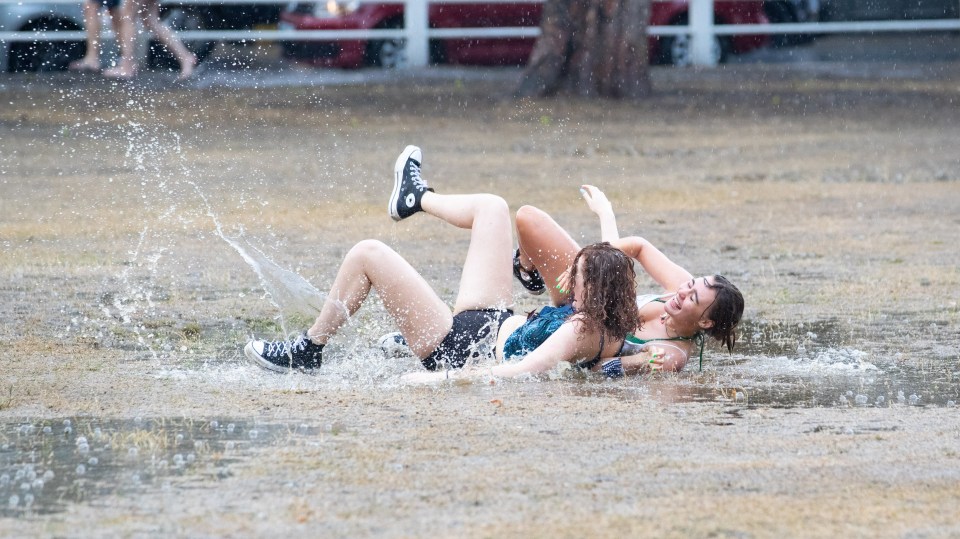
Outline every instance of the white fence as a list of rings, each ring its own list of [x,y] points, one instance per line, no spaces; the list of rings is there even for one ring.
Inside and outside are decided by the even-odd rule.
[[[441,38],[483,38],[538,37],[540,28],[532,27],[479,28],[428,28],[428,4],[432,0],[386,0],[375,3],[404,3],[405,26],[399,29],[347,30],[320,30],[308,31],[288,30],[182,31],[177,34],[186,40],[329,41],[349,39],[404,39],[406,43],[407,65],[411,67],[426,66],[429,59],[429,40]],[[648,26],[648,34],[653,36],[676,35],[691,35],[691,61],[696,65],[712,65],[716,59],[711,50],[715,36],[726,35],[785,34],[807,33],[811,34],[926,31],[960,31],[960,19],[796,23],[774,24],[714,24],[713,0],[690,0],[689,26]],[[0,43],[22,41],[71,41],[84,39],[85,35],[83,31],[49,31],[45,32],[0,32]],[[288,4],[288,0],[178,0],[174,4],[219,5],[244,4]],[[78,4],[79,0],[0,0],[0,6],[7,4]],[[435,0],[444,3],[540,3],[544,0]]]

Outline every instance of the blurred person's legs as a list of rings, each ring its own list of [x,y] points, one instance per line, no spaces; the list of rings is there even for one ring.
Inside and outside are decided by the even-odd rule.
[[[130,79],[136,74],[137,64],[135,57],[135,30],[136,26],[133,9],[136,0],[124,0],[123,5],[119,5],[118,0],[112,7],[108,6],[120,51],[120,58],[116,66],[104,71],[104,76],[111,78],[124,79]],[[114,0],[105,0],[109,3]]]
[[[70,63],[69,69],[73,71],[100,71],[100,44],[101,38],[100,9],[102,5],[101,0],[88,0],[83,3],[83,12],[86,35],[86,51],[84,57]]]
[[[197,64],[197,57],[188,50],[174,32],[160,20],[158,0],[127,0],[137,4],[137,14],[143,23],[174,56],[180,65],[180,74],[177,80],[185,80],[191,76]]]

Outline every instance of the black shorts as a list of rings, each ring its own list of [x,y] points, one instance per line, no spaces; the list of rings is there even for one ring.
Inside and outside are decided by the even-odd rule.
[[[94,4],[100,7],[105,8],[112,11],[113,10],[120,6],[121,0],[89,0]]]
[[[443,368],[462,368],[469,359],[475,358],[493,351],[499,328],[506,319],[513,315],[513,310],[494,309],[465,310],[454,316],[451,330],[436,348],[428,357],[421,360],[425,368],[432,371]]]

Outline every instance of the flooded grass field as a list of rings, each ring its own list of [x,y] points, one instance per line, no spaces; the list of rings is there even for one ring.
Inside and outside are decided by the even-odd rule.
[[[159,77],[121,86],[65,73],[0,77],[0,511],[0,529],[10,536],[487,536],[954,537],[960,535],[960,249],[960,64],[903,66],[838,64],[803,66],[738,65],[714,70],[655,70],[656,96],[640,103],[555,100],[512,102],[497,98],[515,73],[432,71],[359,85],[175,88]],[[722,272],[743,290],[747,306],[735,353],[707,344],[701,370],[694,360],[682,374],[614,381],[559,371],[544,379],[405,386],[399,376],[422,367],[414,357],[385,358],[377,337],[396,329],[376,300],[365,306],[328,348],[319,375],[275,375],[245,362],[241,347],[251,336],[277,338],[306,328],[347,249],[362,238],[380,238],[410,260],[451,303],[469,236],[428,219],[392,223],[384,211],[395,155],[409,142],[423,147],[426,180],[442,192],[488,191],[548,210],[583,243],[599,239],[599,227],[579,197],[580,183],[600,185],[615,204],[621,233],[645,236],[694,273]],[[517,310],[540,305],[516,287]]]

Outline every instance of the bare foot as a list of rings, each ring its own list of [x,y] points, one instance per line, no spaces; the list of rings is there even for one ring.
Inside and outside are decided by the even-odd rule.
[[[110,68],[103,71],[103,76],[110,79],[129,81],[133,79],[136,74],[136,69],[128,66],[121,65],[116,67]]]
[[[84,58],[82,59],[71,62],[68,67],[69,71],[82,72],[97,72],[101,70],[98,62]]]
[[[176,80],[179,82],[187,80],[195,71],[196,67],[198,63],[196,56],[191,54],[186,62],[181,63],[181,70],[179,75]]]

